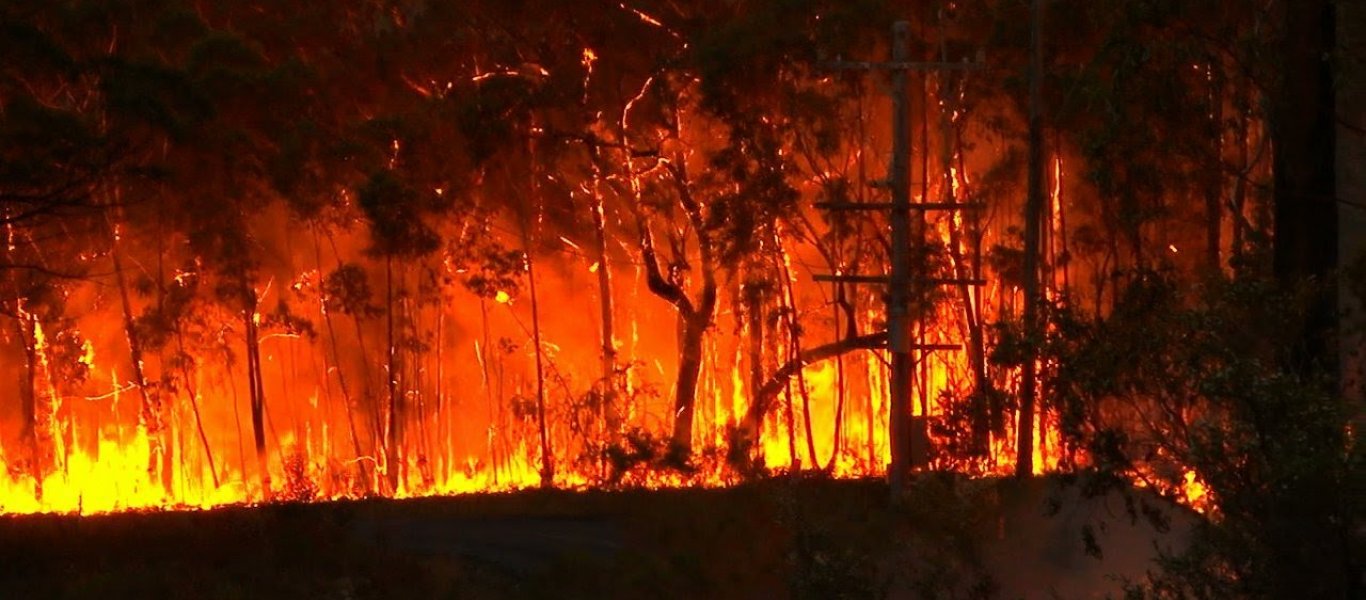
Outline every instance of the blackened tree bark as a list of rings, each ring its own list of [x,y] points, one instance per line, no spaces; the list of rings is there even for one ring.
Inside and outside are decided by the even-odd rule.
[[[639,234],[639,245],[646,273],[648,288],[655,295],[669,302],[678,314],[681,326],[679,345],[679,368],[675,385],[674,423],[671,438],[671,452],[675,459],[686,461],[691,455],[693,425],[697,392],[703,357],[703,342],[715,312],[718,296],[716,275],[717,267],[713,240],[701,205],[693,195],[684,157],[678,156],[666,168],[689,224],[697,237],[701,271],[702,287],[695,301],[686,291],[681,266],[671,265],[667,271],[661,266],[652,232],[645,214],[638,207],[636,217]]]
[[[1296,358],[1306,367],[1313,364],[1333,370],[1337,361],[1334,334],[1335,294],[1331,293],[1329,277],[1337,265],[1337,214],[1335,196],[1335,96],[1330,57],[1336,49],[1332,0],[1287,3],[1283,47],[1282,78],[1272,122],[1275,215],[1274,270],[1277,280],[1288,287],[1311,283],[1325,287],[1314,293],[1314,305],[1302,335],[1303,345]]]
[[[265,498],[271,498],[271,479],[268,467],[268,458],[265,434],[265,399],[263,377],[260,358],[260,339],[258,325],[258,299],[247,275],[243,274],[240,279],[243,308],[242,312],[246,350],[248,384],[254,447],[256,451],[259,485]]]
[[[1313,383],[1326,374],[1330,391],[1335,389],[1338,376],[1336,289],[1332,280],[1338,261],[1338,223],[1335,180],[1336,114],[1332,59],[1337,48],[1333,0],[1308,0],[1285,3],[1281,74],[1272,120],[1275,218],[1274,273],[1281,286],[1294,289],[1307,288],[1310,303],[1298,337],[1298,347],[1288,349],[1292,367]],[[1350,544],[1335,516],[1343,509],[1330,472],[1307,472],[1267,495],[1265,524],[1277,569],[1271,581],[1273,595],[1280,597],[1348,597],[1360,581],[1348,558]],[[1342,435],[1325,431],[1322,435]]]
[[[1043,164],[1040,80],[1042,76],[1042,0],[1031,0],[1029,89],[1028,152],[1028,187],[1024,215],[1024,330],[1027,337],[1026,352],[1022,366],[1019,415],[1017,429],[1017,456],[1015,477],[1027,477],[1033,473],[1033,443],[1036,390],[1036,353],[1031,346],[1038,338],[1038,311],[1040,302],[1038,261],[1040,232],[1043,210]]]

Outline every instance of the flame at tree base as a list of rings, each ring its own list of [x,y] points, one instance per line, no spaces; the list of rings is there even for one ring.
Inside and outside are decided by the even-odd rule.
[[[290,433],[283,436],[278,451],[271,452],[266,490],[261,479],[229,465],[215,475],[189,442],[177,439],[180,452],[169,473],[157,472],[162,462],[143,427],[127,433],[111,427],[99,430],[96,441],[70,435],[64,453],[39,481],[26,461],[10,461],[0,452],[0,514],[66,513],[87,515],[144,510],[199,510],[276,501],[321,501],[378,496],[408,498],[528,489],[542,486],[540,463],[534,444],[518,443],[513,451],[500,456],[496,467],[482,457],[440,461],[440,469],[427,456],[409,455],[396,489],[388,489],[380,460],[369,456],[338,461],[315,439],[296,440]],[[873,422],[883,429],[865,429],[862,414],[848,420],[837,452],[827,426],[816,425],[816,467],[807,456],[807,443],[800,429],[789,439],[779,413],[766,421],[759,445],[768,464],[760,469],[771,474],[804,470],[832,477],[853,479],[882,476],[889,458],[885,437],[886,414],[877,415]],[[646,460],[621,473],[610,473],[607,457],[578,470],[559,469],[553,486],[570,489],[636,487],[653,488],[730,486],[760,474],[740,472],[725,460],[719,445],[703,447],[688,465],[668,465]],[[1009,455],[1014,440],[1007,436],[992,443],[995,454],[969,470],[982,475],[1007,475],[1014,469]],[[1055,427],[1035,435],[1036,475],[1057,469],[1058,441]],[[809,395],[818,400],[832,393],[833,366],[810,367]]]

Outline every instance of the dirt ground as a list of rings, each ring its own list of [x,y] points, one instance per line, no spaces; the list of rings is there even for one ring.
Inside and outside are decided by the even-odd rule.
[[[883,482],[774,479],[718,490],[537,491],[395,501],[376,500],[234,508],[203,512],[144,513],[92,517],[40,516],[0,517],[0,595],[6,598],[336,598],[927,598],[1085,598],[1118,592],[1121,578],[1142,578],[1157,544],[1179,544],[1189,516],[1163,508],[1175,525],[1161,534],[1117,492],[1095,498],[1053,478],[1021,484],[1004,480],[971,480],[932,474],[920,477],[902,503],[892,506]]]

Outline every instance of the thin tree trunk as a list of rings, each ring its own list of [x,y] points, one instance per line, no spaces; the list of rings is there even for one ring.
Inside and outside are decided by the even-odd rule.
[[[372,392],[373,378],[370,368],[370,354],[367,347],[362,320],[364,316],[364,308],[351,313],[352,321],[357,341],[357,348],[361,355],[361,363],[362,397],[369,406],[373,407],[370,411],[371,447],[373,451],[378,452],[383,450],[384,421],[382,404],[375,400]],[[337,261],[341,265],[341,255],[335,239],[330,231],[326,231],[327,239]],[[382,482],[388,483],[387,476]],[[385,465],[387,470],[387,456]],[[380,464],[377,458],[376,465]],[[381,482],[376,480],[376,484]]]
[[[533,342],[535,346],[537,421],[541,449],[540,474],[542,487],[552,487],[554,480],[554,458],[548,432],[544,383],[545,378],[543,349],[540,324],[538,294],[534,263],[531,255],[529,234],[524,231],[527,249],[526,254],[527,268],[532,315]]]
[[[990,424],[988,400],[993,386],[987,376],[984,333],[980,317],[979,301],[971,285],[964,283],[958,286],[968,340],[966,351],[974,382],[969,408],[971,433],[971,452],[975,457],[989,454]],[[957,151],[960,169],[962,173],[961,137],[952,122],[947,109],[941,112],[942,141],[941,148],[941,159],[943,167],[943,193],[946,205],[957,203],[953,167],[955,155],[953,141],[959,143]],[[950,255],[957,280],[967,281],[980,273],[978,265],[968,266],[963,255],[963,234],[957,220],[951,218],[948,222]],[[963,220],[974,224],[979,217],[976,210],[963,215]],[[953,107],[953,99],[941,88],[942,103],[949,107]],[[941,60],[947,62],[946,44],[941,36],[940,47]]]
[[[183,336],[180,329],[176,327],[175,335],[179,352],[182,357],[179,361],[188,399],[189,399],[194,417],[198,436],[211,472],[211,479],[215,489],[220,485],[214,457],[203,425],[200,411],[198,406],[197,395],[188,366],[188,355],[184,347]]]
[[[846,383],[844,357],[840,355],[835,358],[836,362],[836,405],[834,415],[832,449],[830,457],[825,467],[826,472],[833,472],[837,464],[841,451],[843,428],[844,412],[847,394],[845,387]],[[839,339],[841,333],[840,322],[841,306],[845,301],[844,295],[845,291],[842,283],[835,283],[835,302],[832,306],[835,339]]]
[[[31,328],[24,323],[32,318],[20,308],[16,321],[19,337],[24,349],[25,362],[19,383],[21,414],[21,438],[27,447],[29,454],[29,467],[36,486],[36,498],[42,499],[42,485],[46,462],[43,458],[42,445],[39,438],[37,423],[37,376],[38,360],[36,346]]]
[[[494,485],[497,485],[500,467],[497,440],[499,432],[496,406],[489,364],[490,358],[491,334],[488,321],[487,301],[481,296],[479,300],[482,330],[482,346],[477,347],[477,357],[480,364],[488,417],[488,422],[485,439],[486,447],[492,465]]]
[[[757,392],[764,383],[764,363],[763,284],[757,281],[752,281],[745,287],[747,327],[748,331],[749,391],[752,406]],[[744,451],[733,455],[737,459],[751,457],[754,451],[758,450],[758,428],[745,435],[738,436],[736,441],[731,441],[732,448]],[[741,431],[744,432],[745,425],[741,424]]]
[[[141,403],[140,415],[146,429],[150,456],[153,463],[149,465],[154,479],[159,479],[167,493],[171,492],[165,466],[156,464],[156,459],[165,455],[163,448],[162,408],[159,399],[152,396],[145,374],[142,347],[137,334],[129,292],[118,246],[119,235],[112,225],[110,239],[111,256],[122,310],[125,339],[129,349],[131,366],[139,392]]]
[[[434,389],[436,404],[435,412],[437,444],[441,447],[438,456],[438,472],[444,477],[448,477],[452,459],[452,437],[450,423],[448,422],[444,383],[444,332],[445,324],[443,303],[439,299],[436,308],[435,357],[434,369],[435,375]]]
[[[1061,269],[1061,279],[1060,290],[1067,291],[1071,289],[1071,278],[1070,273],[1071,259],[1068,244],[1067,215],[1063,170],[1063,164],[1061,150],[1057,150],[1054,156],[1056,188],[1056,198],[1057,243],[1056,248],[1059,254],[1051,259],[1054,270]],[[1061,133],[1055,130],[1055,147],[1062,149]]]
[[[418,461],[419,472],[424,486],[430,486],[433,482],[432,466],[433,454],[432,435],[427,404],[427,390],[431,389],[425,377],[419,349],[410,344],[404,344],[408,349],[408,359],[404,363],[406,370],[405,387],[415,392],[417,401]],[[405,297],[401,303],[405,320],[404,327],[410,340],[417,337],[416,327],[421,315],[416,301],[410,297]],[[399,277],[406,279],[402,271]]]
[[[616,405],[616,365],[617,353],[614,334],[614,319],[611,268],[608,258],[606,224],[601,189],[601,173],[598,167],[597,147],[590,150],[593,155],[592,188],[592,205],[591,210],[595,236],[594,247],[601,319],[602,399],[602,417],[607,435],[606,442],[613,443],[620,427],[620,419]]]
[[[319,285],[319,289],[322,315],[329,343],[332,365],[335,369],[345,405],[349,433],[352,441],[358,480],[364,487],[363,492],[368,493],[372,488],[372,483],[368,468],[362,458],[364,454],[361,445],[355,423],[353,402],[342,365],[336,332],[331,313],[326,307],[328,299],[324,286]],[[315,260],[320,277],[323,272],[321,246],[316,227],[313,232]]]
[[[129,349],[131,365],[141,401],[140,420],[147,431],[149,458],[149,475],[160,482],[163,489],[168,495],[172,493],[172,471],[170,446],[165,438],[167,432],[160,397],[152,392],[145,374],[142,345],[137,334],[131,300],[125,275],[119,246],[120,234],[116,217],[111,214],[107,216],[110,250],[123,320],[125,339]],[[119,187],[111,185],[114,205],[108,209],[113,213],[119,215]]]
[[[1028,186],[1024,220],[1024,328],[1026,339],[1021,381],[1021,398],[1017,429],[1016,477],[1030,477],[1034,467],[1033,447],[1036,382],[1036,349],[1038,330],[1037,324],[1039,297],[1039,251],[1041,216],[1043,205],[1043,156],[1041,79],[1042,75],[1042,0],[1031,0],[1029,87],[1028,162]]]
[[[239,457],[238,464],[243,477],[245,479],[249,470],[247,460],[245,456],[245,449],[243,442],[242,424],[240,416],[240,396],[236,385],[237,379],[231,376],[227,378],[232,401],[233,413]]]
[[[797,318],[795,297],[792,284],[792,277],[787,256],[780,237],[774,235],[774,249],[781,273],[785,308],[784,313],[788,328],[789,358],[799,357],[801,353],[800,328]],[[808,458],[808,463],[813,468],[818,468],[819,464],[815,448],[813,428],[810,409],[810,397],[803,369],[796,373],[799,394],[803,402],[802,411]]]
[[[1220,256],[1222,221],[1222,196],[1224,171],[1223,158],[1223,110],[1224,106],[1222,72],[1212,63],[1207,66],[1211,71],[1209,124],[1211,129],[1211,145],[1209,149],[1209,162],[1204,169],[1206,176],[1204,195],[1205,203],[1205,251],[1204,255],[1205,269],[1211,274],[1218,274],[1222,267]]]
[[[1250,175],[1251,167],[1248,147],[1249,119],[1246,111],[1240,111],[1238,119],[1238,144],[1237,155],[1238,167],[1233,186],[1231,202],[1232,224],[1231,256],[1230,261],[1236,271],[1242,269],[1247,223],[1245,215],[1247,192],[1247,179]]]
[[[263,377],[259,355],[259,337],[256,319],[256,298],[245,276],[242,281],[242,291],[245,307],[243,314],[245,337],[248,381],[254,446],[256,451],[259,483],[265,498],[271,498],[271,487],[266,444],[264,407],[265,403]]]
[[[402,418],[400,411],[401,403],[397,387],[396,354],[394,335],[394,298],[392,256],[386,256],[385,262],[386,282],[386,341],[387,347],[386,360],[387,420],[385,430],[386,466],[386,475],[391,493],[397,493],[405,465],[400,453],[399,443]]]

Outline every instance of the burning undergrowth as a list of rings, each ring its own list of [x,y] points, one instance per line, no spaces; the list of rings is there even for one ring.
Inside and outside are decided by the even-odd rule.
[[[4,139],[33,158],[28,172],[2,170],[3,203],[3,378],[18,384],[0,391],[0,512],[93,512],[374,496],[404,497],[533,487],[718,486],[785,471],[855,477],[883,475],[892,456],[884,289],[871,283],[890,269],[886,213],[817,207],[884,202],[890,115],[880,79],[842,76],[823,68],[824,56],[883,57],[888,13],[914,14],[915,56],[951,60],[999,47],[995,70],[1023,61],[1016,18],[989,3],[963,3],[941,12],[913,2],[868,12],[835,3],[803,2],[793,10],[743,3],[687,12],[671,3],[605,3],[597,10],[553,6],[519,21],[493,5],[373,11],[357,3],[253,12],[170,3],[158,20],[110,9],[103,27],[40,11],[16,20],[64,67],[5,67]],[[1062,428],[1060,407],[1045,397],[1036,412],[1016,402],[1022,366],[1049,374],[1059,365],[1016,355],[1011,326],[1022,307],[1023,92],[1001,73],[951,70],[912,77],[913,202],[951,207],[916,213],[911,281],[943,281],[913,287],[914,345],[909,422],[917,466],[979,475],[1015,471],[1018,448],[1033,449],[1024,473],[1084,467],[1093,457]],[[1111,312],[1141,269],[1230,270],[1265,241],[1267,198],[1254,183],[1270,176],[1256,86],[1211,88],[1215,72],[1236,80],[1232,58],[1171,54],[1140,70],[1100,43],[1054,49],[1058,72],[1089,63],[1074,90],[1166,81],[1177,64],[1186,89],[1147,131],[1156,137],[1118,137],[1127,113],[1100,117],[1062,98],[1050,132],[1040,254],[1043,298],[1099,318]],[[1154,486],[1177,496],[1202,484],[1180,467],[1154,476]],[[1216,196],[1213,213],[1174,201],[1198,193]],[[1239,181],[1187,175],[1220,170],[1235,161]],[[337,23],[335,30],[280,28],[282,23]],[[41,118],[51,135],[36,136],[22,126]]]

